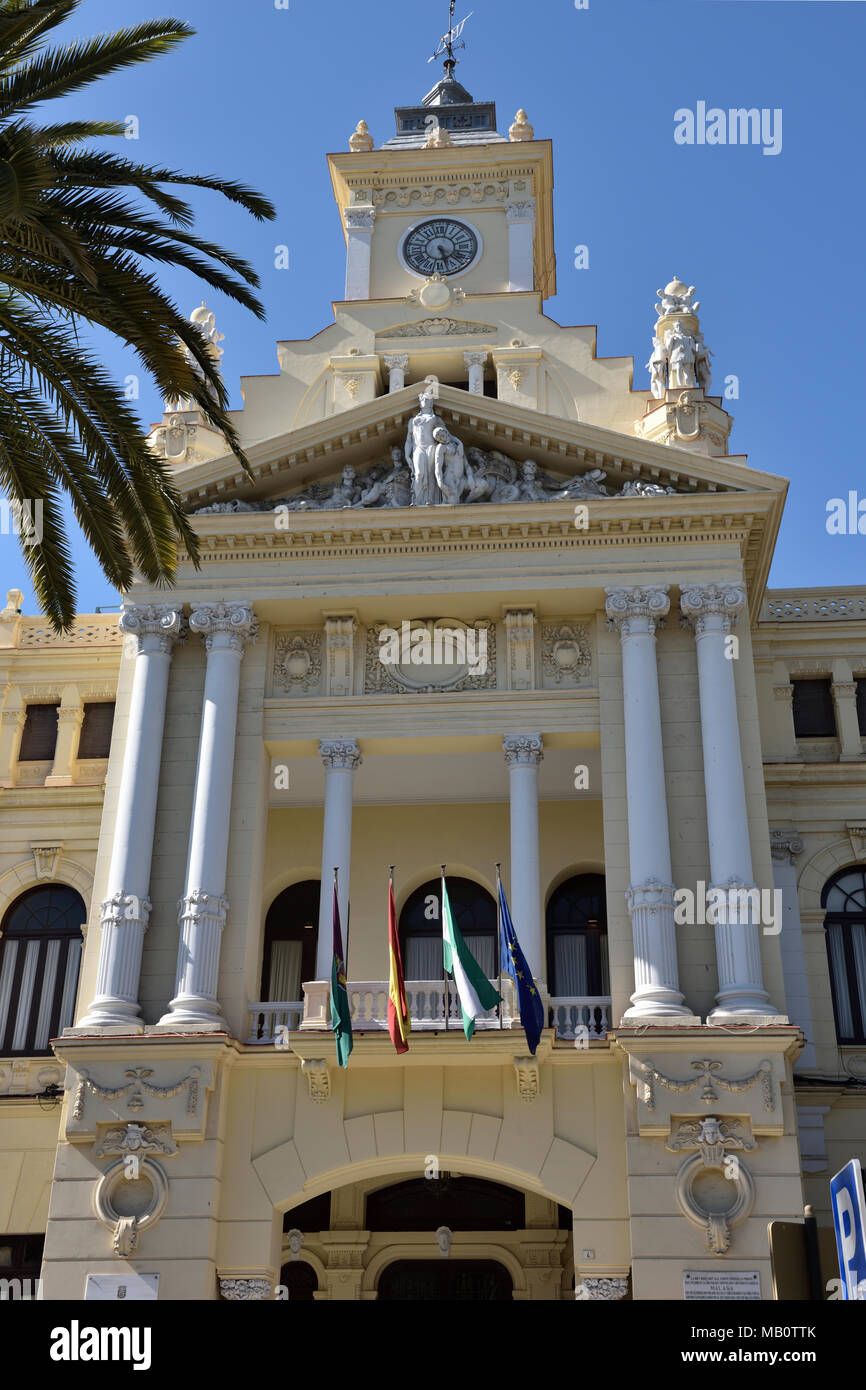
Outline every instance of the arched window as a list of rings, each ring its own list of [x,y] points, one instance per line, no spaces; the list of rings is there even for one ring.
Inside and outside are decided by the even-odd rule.
[[[600,874],[585,874],[568,879],[555,890],[548,902],[546,916],[548,986],[553,997],[604,997],[610,994],[608,958],[605,877]]]
[[[315,978],[320,889],[320,880],[307,880],[291,886],[278,895],[269,908],[266,919],[262,975],[262,1001],[298,1002],[302,999],[301,984]]]
[[[11,904],[0,927],[0,1055],[36,1055],[50,1051],[48,1040],[72,1024],[83,940],[81,928],[87,916],[84,901],[75,890],[59,883],[32,888]]]
[[[399,930],[405,980],[441,980],[443,972],[441,903],[441,880],[437,878],[422,885],[410,895],[400,915]],[[468,947],[489,979],[498,976],[497,925],[497,910],[494,898],[480,885],[466,878],[447,877],[447,889],[454,920]]]
[[[444,1172],[435,1178],[412,1179],[378,1189],[367,1196],[365,1226],[372,1232],[432,1232],[444,1225],[455,1231],[511,1231],[523,1229],[526,1225],[525,1194],[517,1189],[487,1180],[470,1176],[457,1176]]]
[[[866,1043],[866,867],[856,867],[843,870],[832,877],[825,886],[822,895],[822,905],[826,910],[825,927],[837,1036],[840,1043]]]

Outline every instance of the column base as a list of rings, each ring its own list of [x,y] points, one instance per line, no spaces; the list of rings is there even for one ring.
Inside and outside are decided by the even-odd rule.
[[[139,1036],[145,1033],[145,1024],[139,1019],[125,1024],[114,1023],[110,1024],[90,1023],[83,1021],[78,1025],[65,1028],[60,1036],[65,1037],[94,1036]]]
[[[168,1012],[161,1017],[157,1024],[147,1029],[148,1033],[202,1033],[231,1032],[229,1025],[221,1016],[218,1002],[192,996],[179,996],[170,1002]]]
[[[766,1012],[757,1012],[753,1005],[752,1009],[739,1011],[722,1006],[713,1009],[707,1017],[707,1026],[728,1026],[732,1025],[762,1027],[791,1025],[789,1016],[775,1013],[770,1005]]]
[[[668,1028],[673,1027],[698,1028],[703,1026],[702,1019],[686,1010],[673,1008],[666,1013],[658,1007],[648,1003],[631,1007],[623,1014],[619,1027],[635,1026]],[[642,1012],[645,1007],[650,1012]]]
[[[140,1008],[137,1002],[108,997],[92,1001],[87,1014],[74,1026],[64,1030],[64,1036],[72,1036],[91,1033],[102,1033],[122,1035],[129,1034],[141,1034],[144,1030],[144,1022],[140,1015]]]

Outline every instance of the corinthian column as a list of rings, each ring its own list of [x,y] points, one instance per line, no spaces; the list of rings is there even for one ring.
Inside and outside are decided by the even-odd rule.
[[[710,890],[754,890],[753,873],[739,730],[733,660],[729,652],[727,638],[746,605],[745,587],[738,583],[694,585],[682,591],[680,606],[685,619],[693,626],[696,637],[706,806],[710,859]],[[732,911],[729,899],[715,914],[715,934],[719,987],[716,1006],[708,1018],[717,1021],[749,1015],[776,1015],[763,984],[758,933],[752,901],[743,912],[744,895]]]
[[[228,1028],[221,1016],[217,990],[221,938],[229,905],[225,896],[240,669],[246,643],[254,639],[258,624],[249,601],[195,605],[190,618],[190,629],[205,638],[207,662],[184,895],[179,905],[180,934],[175,993],[159,1026],[184,1031],[216,1031]]]
[[[179,605],[125,606],[118,623],[122,632],[136,640],[137,648],[116,813],[106,899],[101,908],[101,935],[96,994],[78,1028],[89,1030],[96,1027],[115,1033],[142,1032],[138,992],[143,943],[151,905],[148,897],[168,679],[174,643],[184,634],[185,622]]]
[[[678,982],[674,903],[665,784],[655,631],[670,609],[667,584],[628,588],[607,588],[606,613],[611,624],[620,632],[622,649],[625,747],[630,878],[627,902],[632,924],[636,989],[623,1021],[659,1016],[694,1017],[684,1005]]]
[[[317,944],[316,974],[319,981],[330,981],[332,960],[333,868],[338,867],[338,897],[342,928],[345,941],[348,917],[354,772],[362,761],[357,740],[350,738],[319,741],[320,754],[325,771],[325,791],[319,921]]]
[[[540,734],[527,735],[508,735],[503,738],[503,753],[509,770],[510,790],[510,869],[511,909],[516,931],[534,979],[542,982],[546,972],[543,953],[540,908],[538,800],[538,770],[543,757],[543,743]]]

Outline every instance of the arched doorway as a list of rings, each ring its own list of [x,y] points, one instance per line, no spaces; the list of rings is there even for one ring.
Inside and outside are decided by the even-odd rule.
[[[283,1265],[280,1272],[279,1284],[287,1291],[289,1302],[304,1301],[314,1301],[314,1295],[318,1288],[318,1279],[315,1271],[310,1264],[299,1258]]]
[[[441,902],[441,880],[437,878],[422,885],[409,896],[400,914],[399,932],[405,979],[413,981],[441,980],[443,968]],[[455,922],[468,948],[488,977],[494,979],[498,974],[497,910],[495,900],[483,886],[467,878],[447,877],[448,896]]]
[[[513,1284],[511,1276],[504,1266],[493,1260],[479,1260],[441,1259],[437,1261],[396,1261],[386,1267],[379,1280],[377,1295],[378,1301],[510,1301],[513,1296]]]

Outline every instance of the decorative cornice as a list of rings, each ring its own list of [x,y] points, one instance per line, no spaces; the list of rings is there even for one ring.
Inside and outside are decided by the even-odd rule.
[[[657,626],[661,625],[670,608],[669,585],[650,585],[626,587],[605,587],[606,601],[605,609],[609,626],[618,631],[623,639],[631,635],[653,635]]]
[[[708,630],[726,633],[730,631],[746,607],[747,597],[745,586],[740,583],[712,583],[690,586],[681,592],[680,607],[684,620],[693,627],[698,637]],[[718,623],[709,624],[711,619],[719,619]]]
[[[539,733],[529,735],[506,735],[503,739],[502,746],[506,764],[510,767],[515,765],[526,766],[538,766],[543,759],[543,739]]]
[[[363,760],[356,739],[344,739],[342,740],[320,740],[319,747],[320,756],[326,770],[340,769],[354,772]]]

